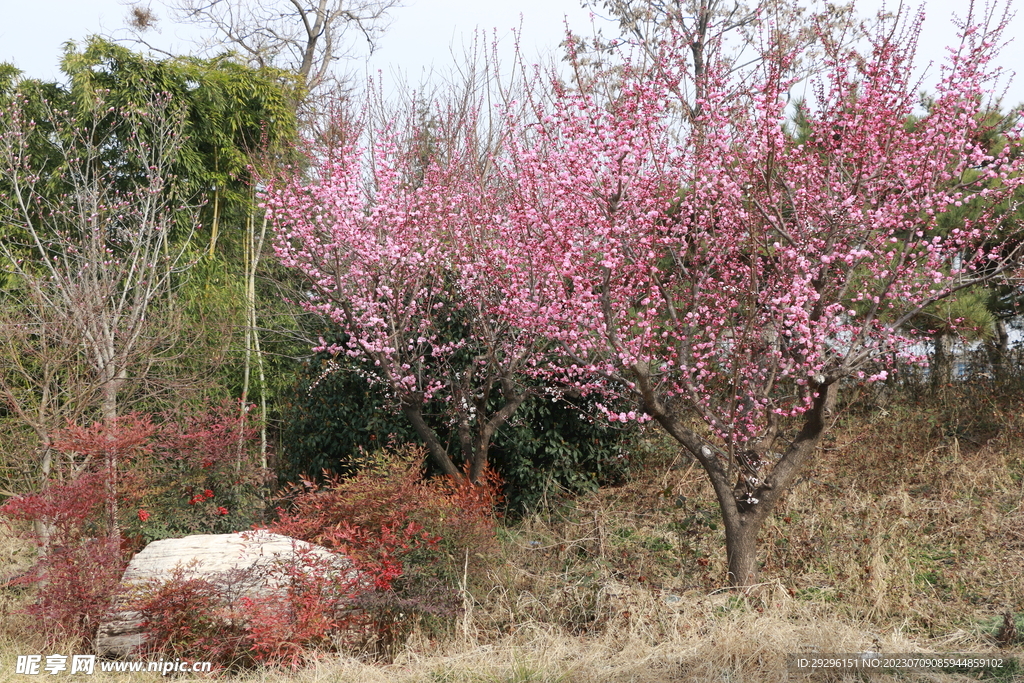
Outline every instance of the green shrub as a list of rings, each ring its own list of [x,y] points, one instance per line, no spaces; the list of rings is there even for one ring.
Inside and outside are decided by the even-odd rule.
[[[612,426],[594,408],[593,400],[585,398],[562,398],[556,401],[539,395],[524,402],[510,420],[500,428],[491,445],[489,461],[503,481],[508,514],[516,517],[534,508],[541,501],[565,491],[577,493],[622,480],[629,469],[629,457],[625,450],[636,425]],[[419,443],[415,432],[378,383],[373,383],[370,369],[348,358],[335,358],[323,353],[314,356],[287,407],[282,439],[279,473],[283,483],[295,483],[304,478],[321,481],[332,476],[352,476],[365,465],[363,453],[376,451],[386,445]],[[456,435],[445,415],[442,401],[434,401],[424,412],[424,417],[447,446],[457,464],[460,456]]]

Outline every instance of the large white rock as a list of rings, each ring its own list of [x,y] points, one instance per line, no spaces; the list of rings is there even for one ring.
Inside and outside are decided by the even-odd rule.
[[[354,571],[347,559],[322,547],[292,538],[263,531],[213,535],[200,535],[154,541],[133,557],[121,579],[130,596],[132,589],[151,588],[174,577],[176,570],[180,570],[183,579],[199,578],[214,582],[228,580],[232,584],[234,597],[249,596],[283,595],[281,572],[274,569],[295,561],[300,556],[316,558],[337,567],[341,580],[354,578]],[[109,621],[100,625],[94,643],[96,654],[107,656],[127,656],[137,652],[147,638],[139,612],[120,611]]]

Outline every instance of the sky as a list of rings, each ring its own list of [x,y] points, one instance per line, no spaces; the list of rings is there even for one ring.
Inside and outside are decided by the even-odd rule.
[[[353,64],[353,70],[381,71],[386,79],[402,75],[415,84],[432,69],[443,72],[472,40],[476,29],[496,34],[510,54],[513,29],[522,27],[522,51],[529,60],[557,51],[566,21],[575,33],[590,34],[594,25],[605,25],[606,34],[612,27],[580,6],[579,0],[518,0],[514,2],[471,0],[405,0],[404,6],[394,10],[392,26],[369,61]],[[124,0],[0,0],[0,61],[10,61],[30,76],[58,80],[61,45],[67,40],[81,40],[91,34],[117,35],[124,26],[128,3]],[[943,59],[943,48],[956,37],[950,14],[965,11],[966,0],[928,0],[923,3],[926,17],[916,65],[919,71]],[[171,24],[156,1],[151,5],[161,19],[161,32],[154,41],[176,52],[188,52],[190,40],[197,38],[195,31]],[[1021,36],[1005,48],[998,63],[1007,68],[1024,67],[1024,10],[1012,22],[1005,37]],[[1024,68],[1008,92],[1005,102],[1010,105],[1024,102]],[[878,10],[884,0],[860,0],[857,5],[862,15],[869,16]],[[899,2],[889,0],[890,9]],[[928,73],[938,73],[935,65]],[[926,77],[926,85],[935,83]]]

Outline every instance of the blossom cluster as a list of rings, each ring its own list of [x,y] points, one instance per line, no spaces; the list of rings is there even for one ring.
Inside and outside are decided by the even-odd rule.
[[[917,342],[911,320],[932,303],[1007,272],[1014,264],[997,210],[1021,185],[1020,124],[1010,130],[1001,149],[983,144],[992,131],[983,106],[992,78],[990,63],[1000,28],[967,25],[927,111],[920,115],[917,85],[909,78],[920,16],[902,32],[879,32],[866,55],[825,39],[825,62],[797,131],[789,107],[793,55],[775,49],[769,25],[764,28],[765,55],[742,84],[719,62],[708,62],[689,119],[680,124],[677,82],[688,48],[666,49],[655,68],[620,64],[613,95],[551,78],[548,91],[508,108],[499,146],[436,156],[419,169],[393,134],[380,134],[371,150],[345,147],[321,168],[313,184],[297,175],[268,195],[267,205],[278,229],[278,253],[284,264],[303,270],[314,288],[307,307],[327,315],[352,337],[349,345],[334,351],[369,357],[396,389],[450,397],[453,385],[439,368],[458,352],[522,360],[514,371],[580,391],[633,393],[639,409],[606,413],[611,422],[644,419],[672,405],[694,412],[732,450],[758,437],[772,416],[796,416],[810,408],[820,387],[848,377],[880,382],[892,371],[885,360]],[[942,217],[966,206],[962,222],[950,229]]]

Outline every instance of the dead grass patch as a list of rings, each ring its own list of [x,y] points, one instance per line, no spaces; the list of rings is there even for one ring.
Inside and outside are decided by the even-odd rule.
[[[761,539],[764,583],[745,596],[719,590],[725,573],[724,538],[713,495],[700,470],[660,437],[651,436],[637,448],[649,466],[629,484],[552,504],[545,512],[500,529],[498,554],[467,597],[468,609],[449,638],[436,641],[418,631],[391,665],[370,664],[351,657],[324,658],[318,666],[293,674],[259,670],[239,678],[256,681],[461,683],[727,681],[761,682],[866,680],[859,676],[808,676],[787,670],[788,653],[848,653],[878,650],[889,653],[977,652],[1022,657],[1024,640],[999,649],[993,637],[1007,611],[1024,624],[1024,399],[1004,396],[971,408],[947,396],[944,403],[927,404],[893,398],[848,404],[817,461],[765,527]],[[11,681],[15,654],[39,651],[14,608],[25,596],[7,590],[0,593],[0,683]],[[891,677],[873,673],[870,681],[973,681],[957,674],[922,673]],[[25,552],[0,529],[0,563]],[[117,681],[150,679],[110,673]]]

